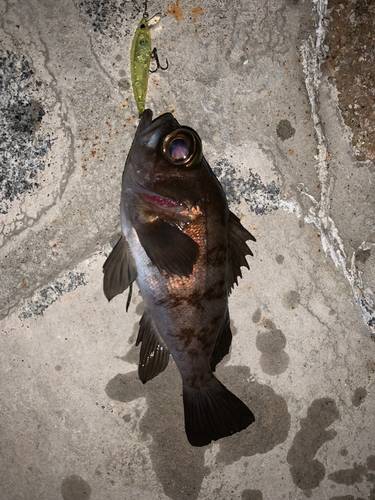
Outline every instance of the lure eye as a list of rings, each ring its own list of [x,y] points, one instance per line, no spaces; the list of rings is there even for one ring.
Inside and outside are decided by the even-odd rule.
[[[199,161],[202,155],[200,138],[192,130],[185,128],[181,128],[166,136],[163,142],[162,152],[165,158],[172,164],[181,166],[190,167]]]

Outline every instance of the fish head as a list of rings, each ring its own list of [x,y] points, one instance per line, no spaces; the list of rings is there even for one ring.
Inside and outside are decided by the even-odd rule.
[[[145,110],[136,132],[126,163],[124,173],[124,185],[143,198],[156,201],[165,206],[172,206],[190,207],[198,205],[202,195],[202,188],[205,178],[212,178],[213,174],[202,154],[202,143],[198,134],[189,127],[181,126],[171,113],[166,113],[153,120],[151,110]]]
[[[224,193],[217,179],[202,154],[202,143],[197,133],[192,128],[181,126],[169,112],[153,120],[151,110],[145,110],[136,132],[125,166],[123,177],[121,205],[121,215],[123,232],[126,237],[133,238],[135,229],[139,241],[151,262],[160,272],[164,272],[169,276],[175,275],[186,278],[191,275],[200,255],[199,242],[205,243],[208,233],[212,234],[210,241],[218,236],[226,241],[226,225],[228,217],[228,208]]]

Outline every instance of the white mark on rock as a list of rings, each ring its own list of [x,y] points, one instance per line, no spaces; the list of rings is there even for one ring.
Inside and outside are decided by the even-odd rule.
[[[314,206],[310,210],[310,214],[304,218],[305,222],[312,224],[317,228],[321,235],[322,248],[325,255],[330,255],[336,267],[341,269],[350,284],[355,302],[360,307],[365,322],[375,336],[375,296],[372,290],[362,281],[362,274],[356,267],[356,251],[353,252],[350,266],[347,265],[347,258],[344,247],[344,243],[333,220],[330,216],[330,203],[331,181],[327,160],[328,151],[324,128],[321,122],[319,110],[319,92],[322,72],[321,67],[326,55],[327,47],[323,44],[328,24],[327,13],[327,6],[328,0],[314,0],[318,18],[316,33],[316,39],[310,36],[302,42],[301,47],[302,60],[306,87],[311,108],[311,114],[317,140],[318,153],[316,157],[318,174],[321,190],[320,200],[318,201],[306,192],[304,194],[312,200]],[[369,248],[367,243],[363,242],[357,250],[364,250]]]

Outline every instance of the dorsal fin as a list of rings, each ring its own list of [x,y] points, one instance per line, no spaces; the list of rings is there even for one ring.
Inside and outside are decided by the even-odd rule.
[[[236,282],[238,286],[238,277],[242,278],[241,266],[246,266],[249,270],[249,266],[246,259],[246,255],[254,256],[246,242],[248,240],[256,241],[253,235],[243,227],[238,217],[236,216],[230,211],[228,224],[229,228],[229,257],[228,282],[228,295]]]

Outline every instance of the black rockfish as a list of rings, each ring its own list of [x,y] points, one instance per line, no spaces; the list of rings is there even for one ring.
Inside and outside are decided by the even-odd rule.
[[[193,446],[201,446],[244,429],[254,421],[254,416],[245,404],[221,384],[213,374],[216,366],[229,351],[232,337],[228,309],[228,296],[234,283],[241,274],[240,266],[248,266],[245,256],[252,254],[245,241],[255,239],[241,224],[239,220],[228,208],[227,200],[220,184],[202,154],[202,143],[196,132],[187,127],[181,127],[172,114],[166,113],[152,121],[152,111],[146,109],[139,124],[125,166],[122,183],[121,212],[122,236],[104,265],[104,292],[108,300],[130,287],[135,279],[143,296],[145,311],[141,319],[136,346],[141,342],[139,376],[143,384],[165,370],[171,353],[182,376],[186,435]]]

